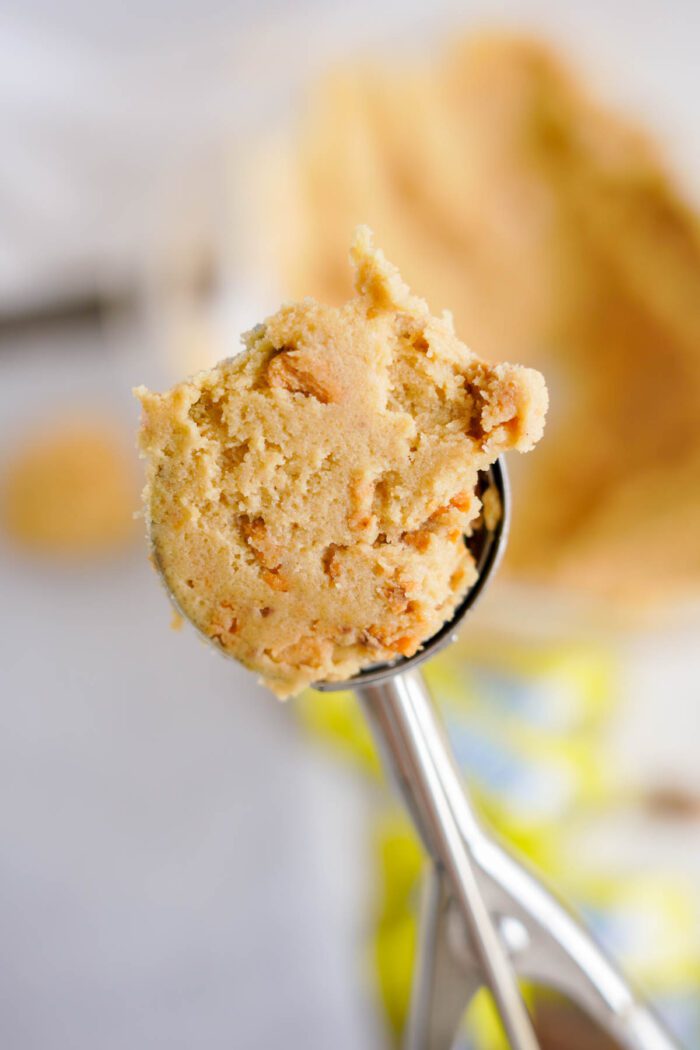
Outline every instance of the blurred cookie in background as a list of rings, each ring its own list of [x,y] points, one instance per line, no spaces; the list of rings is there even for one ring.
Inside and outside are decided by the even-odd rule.
[[[7,463],[0,487],[0,518],[3,529],[17,546],[42,555],[76,558],[92,558],[113,553],[130,543],[139,532],[134,516],[139,500],[135,452],[130,451],[128,439],[116,421],[90,413],[77,411],[59,415],[40,423],[22,439]]]
[[[633,121],[597,100],[562,57],[541,41],[517,34],[497,33],[457,39],[432,60],[348,65],[331,73],[312,90],[300,128],[261,163],[259,185],[265,185],[265,214],[259,228],[286,294],[313,294],[335,303],[347,294],[342,246],[358,221],[370,223],[411,282],[437,307],[454,305],[457,333],[484,357],[513,356],[544,371],[552,392],[551,430],[536,462],[519,465],[513,481],[529,493],[518,505],[507,562],[512,577],[611,599],[629,607],[696,594],[700,585],[700,427],[700,222],[655,144]]]

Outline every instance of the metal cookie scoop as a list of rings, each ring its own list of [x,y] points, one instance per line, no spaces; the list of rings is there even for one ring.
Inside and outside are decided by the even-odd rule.
[[[463,1014],[475,992],[484,984],[491,991],[513,1050],[537,1050],[538,1044],[516,980],[519,976],[562,991],[617,1041],[623,1050],[678,1050],[653,1013],[641,1003],[590,935],[537,879],[486,832],[474,812],[418,665],[455,639],[456,630],[485,587],[506,546],[509,508],[507,478],[499,461],[480,476],[481,492],[491,489],[502,511],[495,522],[485,519],[469,540],[479,575],[452,618],[415,656],[368,668],[346,682],[316,683],[317,690],[353,690],[362,702],[376,738],[433,864],[426,885],[419,953],[405,1050],[448,1050],[454,1043]],[[155,548],[152,557],[176,607]]]
[[[381,751],[401,792],[432,863],[425,891],[420,942],[405,1050],[448,1050],[454,1043],[463,1014],[475,992],[485,984],[491,991],[513,1050],[533,1050],[538,1044],[519,990],[516,975],[562,991],[626,1050],[672,1050],[676,1045],[652,1012],[642,1004],[592,937],[541,883],[485,831],[474,812],[418,665],[454,639],[458,626],[481,594],[502,555],[507,539],[509,507],[507,477],[499,461],[481,475],[482,490],[494,488],[502,510],[496,523],[483,524],[469,541],[480,574],[453,617],[415,656],[367,669],[343,683],[317,683],[317,690],[352,689],[361,701]]]

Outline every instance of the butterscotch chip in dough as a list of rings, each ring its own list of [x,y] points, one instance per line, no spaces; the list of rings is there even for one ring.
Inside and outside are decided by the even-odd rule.
[[[163,394],[137,389],[144,410],[140,442],[147,464],[146,504],[155,556],[179,607],[205,635],[256,672],[282,698],[317,680],[344,680],[366,665],[411,655],[446,622],[476,576],[473,559],[464,541],[482,508],[475,492],[477,474],[506,449],[529,450],[542,434],[548,395],[541,374],[516,365],[486,365],[456,338],[450,317],[432,318],[425,303],[411,294],[392,265],[374,247],[369,229],[360,227],[351,250],[357,295],[341,307],[329,307],[309,299],[285,306],[244,337],[245,351]]]

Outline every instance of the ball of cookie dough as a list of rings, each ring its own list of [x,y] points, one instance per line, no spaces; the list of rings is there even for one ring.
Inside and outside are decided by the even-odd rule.
[[[475,492],[478,474],[507,449],[529,450],[542,433],[548,396],[541,374],[515,365],[486,365],[455,336],[450,316],[432,317],[425,303],[411,294],[396,270],[373,245],[369,229],[359,228],[351,250],[357,296],[338,308],[308,300],[285,306],[244,337],[245,351],[163,394],[137,389],[144,410],[140,442],[147,464],[146,511],[155,558],[180,609],[208,638],[256,672],[277,695],[285,697],[316,681],[345,680],[367,665],[412,655],[449,619],[475,577],[474,561],[465,540],[482,510]]]

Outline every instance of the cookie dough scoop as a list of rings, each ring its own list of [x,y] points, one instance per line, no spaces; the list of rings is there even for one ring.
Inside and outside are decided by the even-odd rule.
[[[251,669],[282,699],[318,681],[344,681],[363,669],[419,654],[451,618],[478,576],[471,538],[482,521],[499,515],[496,490],[479,491],[479,477],[504,451],[529,451],[542,435],[548,395],[540,373],[517,365],[485,363],[457,338],[449,315],[434,317],[374,245],[369,230],[359,228],[352,249],[357,295],[339,307],[310,300],[287,304],[243,337],[244,352],[161,393],[137,389],[144,410],[139,444],[147,463],[146,514],[154,558],[179,609],[210,642]]]
[[[449,1050],[470,999],[481,985],[489,986],[513,1048],[524,1050],[538,1046],[515,974],[563,989],[629,1050],[673,1045],[590,938],[543,887],[483,830],[470,804],[418,666],[448,643],[494,572],[506,540],[509,503],[501,452],[530,450],[542,434],[547,401],[543,377],[521,366],[484,363],[456,337],[449,314],[434,318],[360,227],[352,247],[357,296],[339,308],[308,301],[285,306],[246,336],[244,353],[161,394],[137,389],[144,411],[140,442],[147,464],[146,513],[153,560],[176,607],[212,645],[250,667],[281,698],[312,684],[317,690],[352,689],[360,699],[433,863],[427,886],[422,939],[407,1045],[413,1050]]]
[[[319,690],[351,689],[361,702],[386,765],[403,798],[431,862],[424,890],[419,944],[405,1044],[406,1050],[449,1050],[456,1043],[460,1024],[472,998],[482,986],[489,987],[512,1049],[529,1050],[539,1045],[517,983],[519,978],[561,991],[624,1050],[680,1050],[658,1018],[640,999],[578,919],[482,825],[473,806],[419,665],[454,639],[462,623],[491,578],[503,554],[507,538],[510,507],[507,477],[503,463],[497,462],[480,476],[480,493],[500,507],[500,515],[482,523],[470,540],[476,559],[477,577],[448,623],[418,653],[397,663],[366,668],[345,683],[316,683]]]

